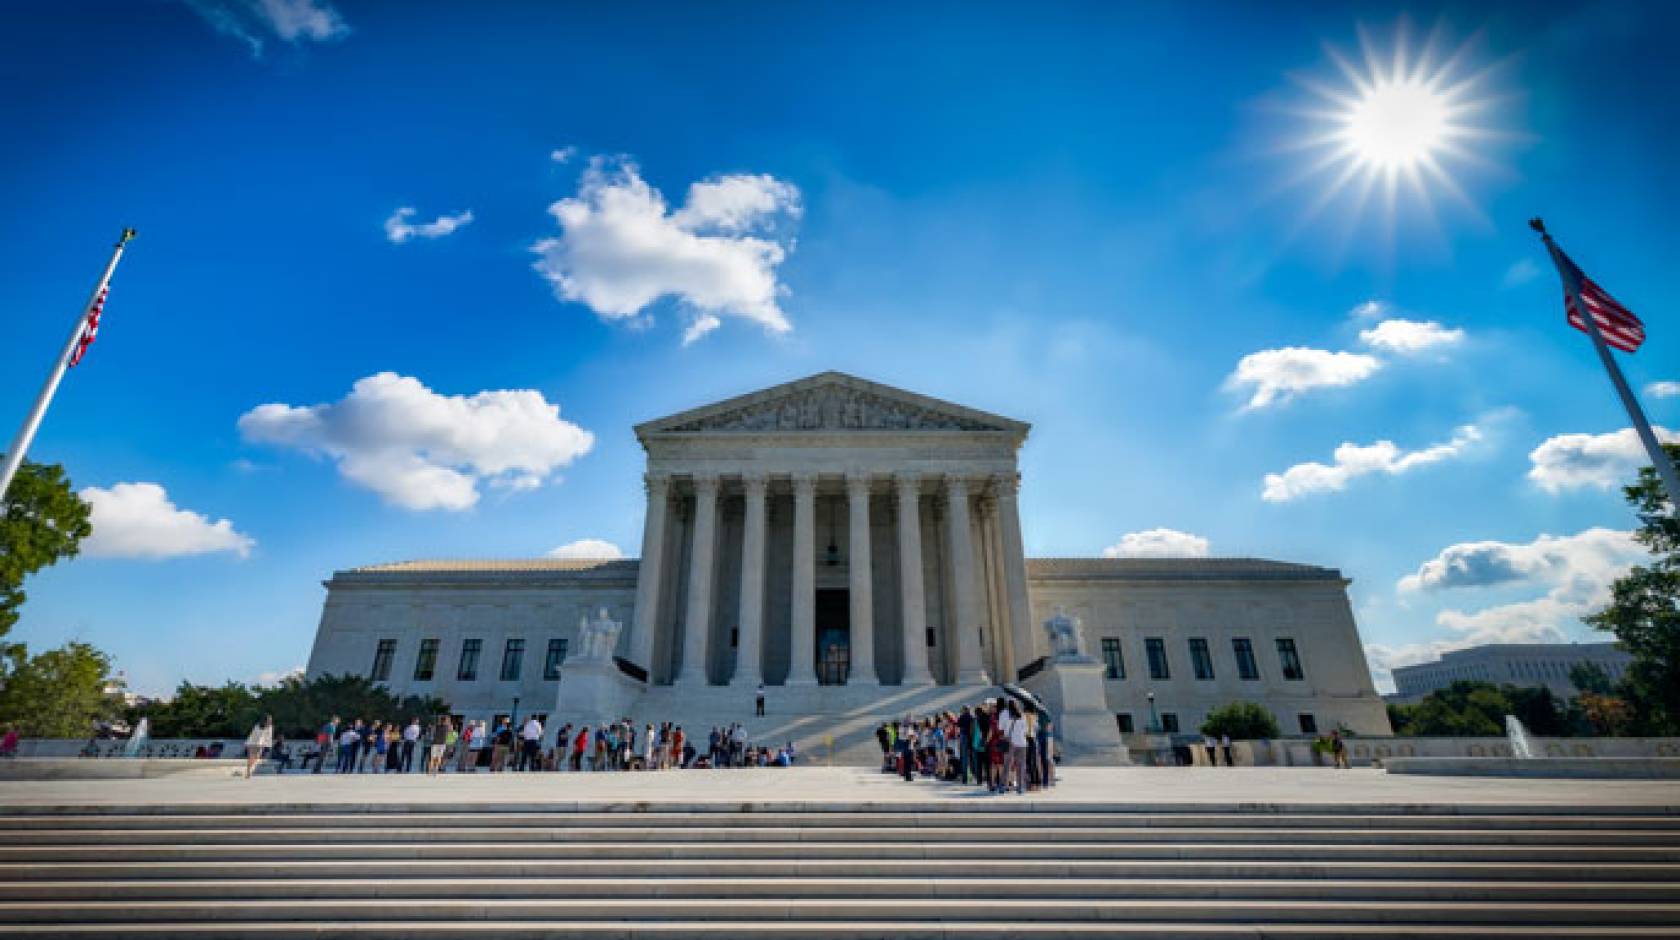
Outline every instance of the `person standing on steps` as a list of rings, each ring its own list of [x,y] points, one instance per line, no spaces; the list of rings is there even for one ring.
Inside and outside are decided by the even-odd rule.
[[[1234,762],[1232,757],[1231,740],[1229,734],[1221,734],[1220,744],[1226,767],[1234,767]]]
[[[760,717],[765,716],[765,689],[761,682],[756,688],[755,697],[755,716]]]
[[[1217,743],[1214,737],[1210,734],[1204,734],[1203,745],[1207,758],[1209,766],[1217,767],[1219,763],[1217,753]]]
[[[247,760],[246,779],[250,779],[256,766],[262,759],[273,745],[273,716],[266,716],[254,726],[246,741],[246,754]]]
[[[421,726],[418,717],[412,717],[402,733],[400,768],[403,773],[412,773],[415,754],[421,734]]]

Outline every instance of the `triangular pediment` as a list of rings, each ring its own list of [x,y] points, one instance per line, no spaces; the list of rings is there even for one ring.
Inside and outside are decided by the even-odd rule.
[[[670,433],[775,433],[873,431],[1001,432],[1024,436],[1029,428],[1027,424],[841,373],[830,371],[637,425],[637,437]]]

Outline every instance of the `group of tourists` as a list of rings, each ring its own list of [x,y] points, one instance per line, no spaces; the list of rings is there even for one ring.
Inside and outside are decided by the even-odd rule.
[[[899,774],[906,782],[920,777],[984,787],[993,794],[1015,790],[1018,794],[1055,785],[1054,728],[1050,714],[1032,703],[1001,698],[959,710],[881,724],[875,734],[882,753],[882,771]]]

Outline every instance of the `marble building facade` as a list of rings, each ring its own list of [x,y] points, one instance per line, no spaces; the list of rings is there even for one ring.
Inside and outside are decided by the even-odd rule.
[[[764,733],[826,742],[836,752],[867,754],[866,732],[883,716],[978,699],[1023,676],[1028,687],[1056,668],[1042,624],[1060,607],[1081,620],[1086,651],[1106,672],[1081,708],[1113,714],[1115,728],[1157,726],[1164,707],[1189,731],[1207,709],[1235,696],[1272,702],[1287,727],[1303,713],[1319,724],[1386,734],[1386,716],[1370,681],[1340,575],[1329,569],[1247,560],[1025,559],[1016,456],[1030,429],[1023,423],[831,371],[639,425],[634,430],[647,455],[642,552],[637,560],[408,562],[358,568],[333,574],[308,672],[370,674],[396,691],[437,693],[468,718],[534,712],[558,718],[624,713],[655,722],[685,716],[696,726],[747,718],[753,689],[765,684],[781,712]],[[615,667],[585,682],[576,651],[579,625],[590,619],[616,622]],[[1262,675],[1234,661],[1232,639],[1248,639]],[[1191,639],[1222,651],[1210,677]],[[1168,672],[1149,680],[1148,663],[1165,655]],[[1155,692],[1155,719],[1140,707],[1146,688]],[[1282,667],[1280,639],[1293,644],[1293,665]],[[1118,642],[1119,656],[1138,671],[1108,669]]]

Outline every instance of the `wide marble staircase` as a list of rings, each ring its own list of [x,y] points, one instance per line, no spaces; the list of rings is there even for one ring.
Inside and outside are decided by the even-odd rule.
[[[840,805],[446,804],[0,808],[0,936],[221,937],[872,937],[1027,938],[1073,936],[1250,937],[1680,937],[1680,815],[1611,807],[1230,805],[1194,807],[1030,803],[1001,799]]]

